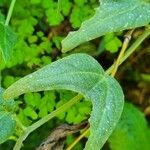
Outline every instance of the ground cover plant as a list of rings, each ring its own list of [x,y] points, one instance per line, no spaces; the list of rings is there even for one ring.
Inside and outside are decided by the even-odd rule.
[[[150,2],[147,0],[88,0],[73,0],[75,1],[63,0],[58,1],[52,0],[26,0],[22,1],[12,0],[0,0],[0,67],[1,71],[0,82],[0,149],[5,150],[35,149],[40,150],[53,150],[72,149],[79,150],[83,149],[88,150],[110,149],[111,150],[150,150],[150,144],[149,140],[150,136],[149,121],[150,109],[150,97],[149,84],[150,80],[149,61],[150,49],[149,44],[150,26],[149,28],[150,16]]]

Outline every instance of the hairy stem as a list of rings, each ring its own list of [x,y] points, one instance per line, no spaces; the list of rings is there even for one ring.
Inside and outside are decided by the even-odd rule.
[[[12,0],[9,8],[8,13],[6,18],[5,25],[8,25],[11,17],[12,15],[12,14],[16,0]]]

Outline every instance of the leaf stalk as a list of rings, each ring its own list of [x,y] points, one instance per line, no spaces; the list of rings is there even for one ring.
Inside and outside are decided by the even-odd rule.
[[[14,7],[16,0],[12,0],[9,8],[8,13],[6,18],[5,25],[8,25],[10,21],[10,19],[12,15]]]

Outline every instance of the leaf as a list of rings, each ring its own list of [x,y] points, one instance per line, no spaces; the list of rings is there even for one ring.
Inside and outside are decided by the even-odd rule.
[[[132,105],[132,104],[126,103],[120,120],[111,136],[108,141],[109,141],[110,146],[111,150],[149,150],[150,148],[150,144],[149,140],[150,136],[150,131],[148,128],[148,126],[143,114],[136,108]]]
[[[5,19],[4,20],[4,16],[0,11],[0,23],[4,23]]]
[[[37,113],[33,110],[34,109],[28,106],[23,110],[24,115],[30,117],[32,118],[30,119],[36,120],[38,117]]]
[[[3,100],[2,95],[4,91],[1,87],[0,89],[0,144],[4,142],[11,136],[14,131],[15,127],[15,122],[12,117],[12,111],[14,110],[15,104],[13,100],[6,100],[8,101]]]
[[[12,50],[17,41],[17,38],[15,34],[10,27],[1,22],[0,23],[0,51],[2,52],[3,58],[6,62],[10,57],[12,53]]]
[[[119,49],[119,48],[122,44],[121,40],[116,36],[115,35],[114,33],[108,33],[110,34],[106,34],[103,39],[105,49],[110,52],[113,53],[117,52]]]
[[[106,141],[114,129],[120,117],[123,107],[123,101],[124,97],[121,88],[118,83],[115,79],[105,74],[103,69],[96,60],[94,60],[91,56],[84,54],[73,54],[44,67],[41,69],[19,80],[13,84],[5,91],[4,96],[6,99],[14,97],[22,94],[28,92],[48,90],[61,89],[71,90],[80,93],[84,95],[84,97],[91,100],[93,105],[93,109],[91,114],[90,123],[90,135],[87,143],[86,144],[85,150],[93,150],[93,145],[95,150],[99,150],[103,145]]]
[[[102,0],[100,5],[96,10],[96,12],[94,16],[90,19],[84,22],[83,23],[78,31],[72,32],[70,32],[68,36],[62,41],[62,51],[65,52],[69,51],[82,43],[96,38],[111,32],[115,32],[127,29],[130,29],[146,25],[150,22],[150,3],[143,0],[133,0],[129,2],[128,0],[122,0],[118,1],[112,0]]]

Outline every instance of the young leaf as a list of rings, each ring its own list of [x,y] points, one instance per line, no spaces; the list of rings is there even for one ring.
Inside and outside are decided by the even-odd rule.
[[[2,95],[4,91],[0,86],[0,144],[4,142],[11,136],[14,131],[15,127],[15,122],[12,117],[12,111],[14,110],[15,104],[13,100],[9,100],[5,101],[2,97]]]
[[[120,117],[123,107],[123,100],[124,98],[122,90],[117,81],[113,78],[105,74],[103,69],[96,60],[94,60],[91,56],[84,54],[73,54],[44,67],[41,69],[19,80],[13,84],[5,91],[4,96],[6,99],[14,97],[27,92],[60,89],[65,89],[74,91],[83,94],[86,98],[91,100],[93,105],[93,109],[91,114],[90,123],[90,135],[87,143],[86,144],[85,150],[93,150],[93,145],[95,150],[99,150],[103,145],[106,141],[114,129]]]
[[[150,144],[149,140],[150,136],[150,131],[148,128],[148,126],[143,114],[136,108],[131,104],[127,103],[126,103],[121,117],[119,122],[116,127],[116,128],[109,139],[109,141],[108,139],[111,149],[112,150],[141,150],[141,149],[145,150],[149,150],[150,148]]]
[[[10,57],[12,53],[12,50],[17,41],[17,38],[15,34],[11,29],[10,27],[1,22],[0,23],[0,50],[2,53],[4,60],[7,61]]]
[[[145,0],[133,0],[129,2],[129,0],[122,0],[118,1],[112,0],[102,0],[100,5],[96,10],[96,12],[94,16],[90,19],[84,22],[83,23],[78,31],[72,32],[62,41],[62,52],[66,52],[85,42],[96,38],[111,32],[121,31],[122,30],[134,28],[146,25],[150,22],[150,2],[146,2]]]

